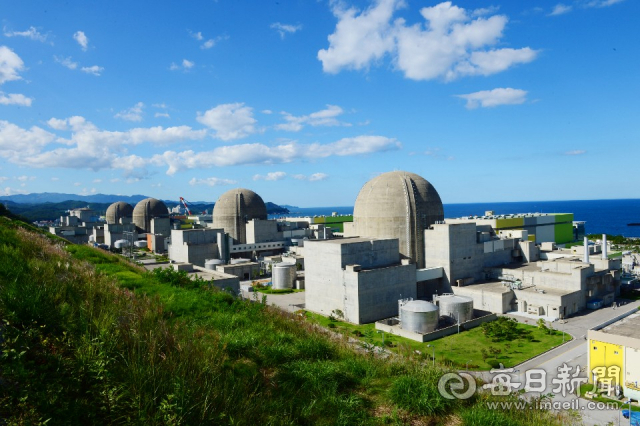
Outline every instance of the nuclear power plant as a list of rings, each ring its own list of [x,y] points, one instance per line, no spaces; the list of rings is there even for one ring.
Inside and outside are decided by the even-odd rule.
[[[573,215],[532,213],[497,215],[490,211],[481,216],[445,219],[441,197],[433,185],[415,173],[396,171],[381,174],[364,183],[355,200],[353,218],[290,218],[268,219],[265,201],[253,191],[243,188],[231,189],[218,197],[210,221],[201,221],[199,226],[186,230],[172,222],[166,205],[160,200],[147,198],[132,206],[123,202],[112,203],[106,211],[106,223],[95,222],[95,212],[77,208],[61,219],[63,225],[51,231],[110,247],[145,246],[156,253],[166,253],[176,269],[215,271],[221,280],[252,280],[259,276],[270,276],[274,289],[305,288],[305,309],[325,315],[340,311],[344,320],[355,324],[370,323],[424,341],[451,331],[451,327],[470,327],[491,319],[491,315],[512,312],[550,320],[566,318],[582,310],[611,303],[619,293],[621,260],[608,258],[606,240],[598,247],[563,249],[562,244],[577,240]]]

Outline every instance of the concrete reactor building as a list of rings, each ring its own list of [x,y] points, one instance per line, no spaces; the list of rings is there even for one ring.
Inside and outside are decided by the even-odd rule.
[[[247,242],[246,231],[246,223],[252,219],[267,220],[267,211],[265,203],[259,195],[249,189],[237,188],[226,192],[220,196],[213,209],[213,227],[224,229],[237,243],[244,244]]]
[[[133,210],[133,222],[139,230],[143,233],[160,234],[164,236],[170,236],[170,222],[168,209],[162,201],[152,198],[148,198],[139,202]]]
[[[118,201],[110,205],[106,211],[106,220],[107,224],[118,224],[131,223],[134,209],[131,205],[127,203],[122,201]]]
[[[355,202],[352,225],[345,224],[345,236],[355,236],[375,238],[398,238],[400,253],[413,260],[418,268],[424,268],[425,264],[424,255],[424,230],[433,224],[444,220],[444,211],[441,199],[435,188],[426,180],[417,174],[401,171],[395,171],[382,174],[368,181],[360,191]]]

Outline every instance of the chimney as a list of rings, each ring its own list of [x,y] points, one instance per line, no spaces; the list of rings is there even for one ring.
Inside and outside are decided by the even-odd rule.
[[[607,236],[608,235],[604,234],[602,236],[602,258],[603,260],[607,260],[608,259],[607,242]]]
[[[584,248],[583,263],[589,263],[589,250],[588,239],[585,235],[584,240]]]

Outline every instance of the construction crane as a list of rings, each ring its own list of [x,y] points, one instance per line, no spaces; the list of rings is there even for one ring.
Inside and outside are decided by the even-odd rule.
[[[192,214],[188,206],[186,201],[183,197],[179,197],[180,201],[183,205],[185,209],[186,210],[188,215],[191,216]]]

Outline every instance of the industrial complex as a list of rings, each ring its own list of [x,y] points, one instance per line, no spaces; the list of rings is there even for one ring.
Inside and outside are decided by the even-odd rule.
[[[141,201],[134,207],[122,202],[111,204],[102,222],[88,209],[73,210],[50,231],[78,242],[89,242],[106,248],[145,247],[153,252],[166,254],[174,268],[204,274],[235,291],[250,287],[251,281],[264,276],[275,289],[305,289],[304,306],[306,310],[328,316],[338,313],[342,320],[356,324],[375,323],[376,329],[424,342],[476,326],[507,313],[549,321],[566,319],[585,309],[594,309],[614,303],[620,293],[622,258],[610,256],[606,235],[596,245],[584,238],[584,222],[575,222],[572,213],[555,214],[533,213],[497,215],[490,211],[481,216],[445,218],[442,200],[435,188],[421,176],[409,172],[395,171],[377,176],[364,184],[355,201],[353,216],[268,218],[264,200],[253,191],[241,187],[221,194],[210,217],[193,217],[189,227],[172,215],[162,201],[150,198]],[[612,329],[590,333],[591,359],[597,359],[603,352],[613,350],[620,360],[621,375],[618,382],[622,384],[638,349],[631,339],[626,347]],[[637,384],[628,384],[624,388],[637,393]]]

